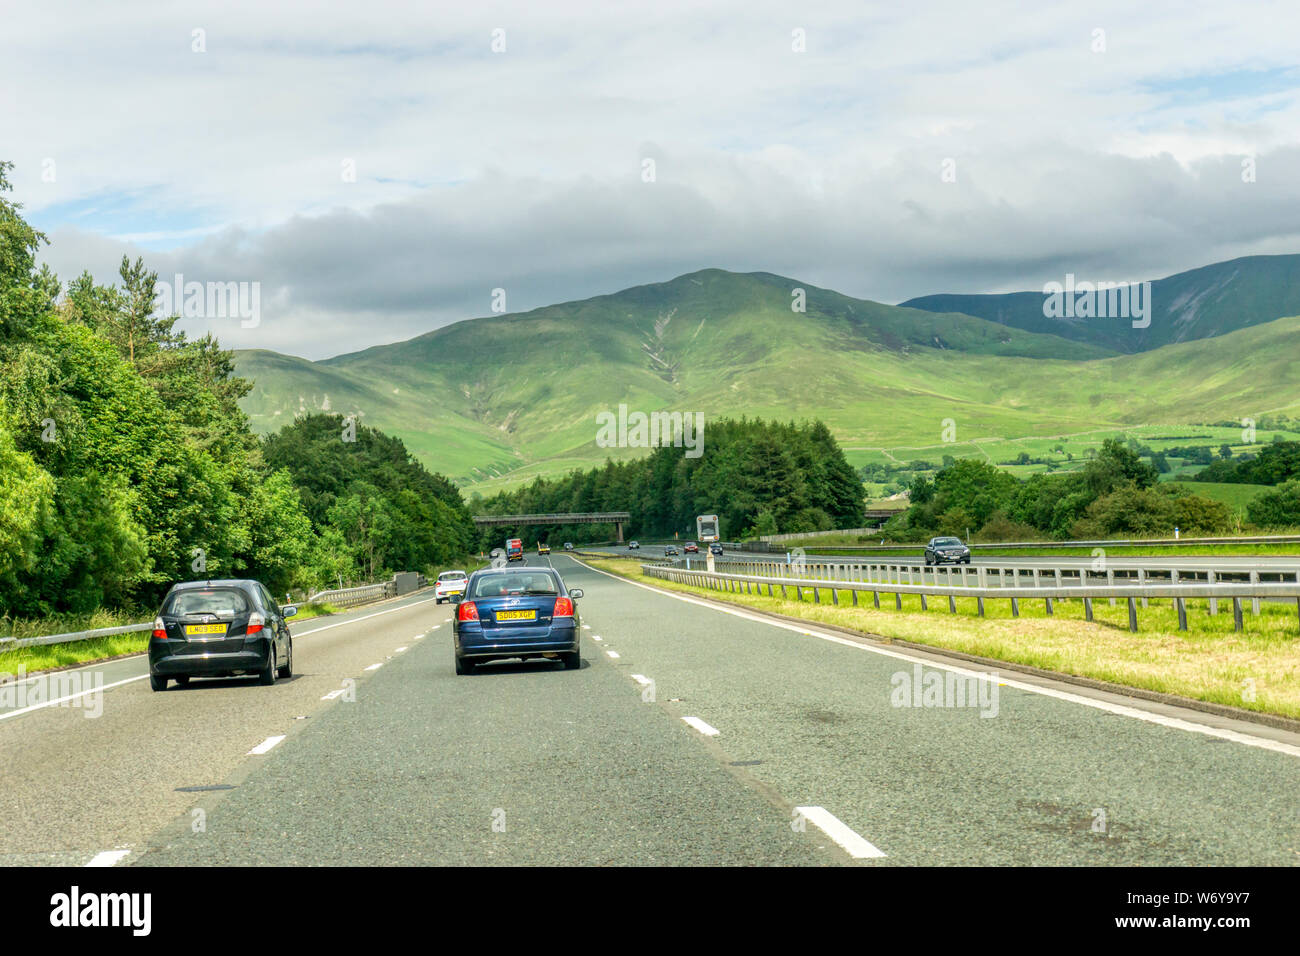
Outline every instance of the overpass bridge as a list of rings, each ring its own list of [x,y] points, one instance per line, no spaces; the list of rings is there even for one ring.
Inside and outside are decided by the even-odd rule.
[[[507,526],[581,524],[615,524],[618,542],[623,543],[623,524],[630,519],[630,513],[625,511],[610,512],[501,515],[477,515],[473,517],[474,524],[482,527]]]

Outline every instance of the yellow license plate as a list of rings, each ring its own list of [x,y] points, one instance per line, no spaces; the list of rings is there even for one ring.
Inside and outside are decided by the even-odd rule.
[[[496,614],[496,621],[517,620],[536,620],[536,610],[518,610],[508,611],[498,611]]]
[[[218,634],[222,634],[226,633],[226,625],[222,624],[205,624],[203,625],[185,625],[185,633],[189,635]]]

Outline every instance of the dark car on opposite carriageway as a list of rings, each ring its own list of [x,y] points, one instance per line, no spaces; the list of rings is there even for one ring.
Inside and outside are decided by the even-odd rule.
[[[946,563],[963,564],[970,564],[971,554],[970,550],[959,538],[948,536],[931,538],[925,547],[924,558],[924,564],[928,566]]]

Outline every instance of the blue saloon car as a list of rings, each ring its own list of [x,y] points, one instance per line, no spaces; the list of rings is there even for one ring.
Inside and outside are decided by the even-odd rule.
[[[463,595],[459,599],[454,623],[455,667],[457,674],[472,674],[478,664],[493,660],[549,658],[561,660],[567,670],[581,667],[580,642],[580,619],[575,601],[583,596],[581,589],[567,589],[559,573],[550,567],[483,568],[471,575]]]

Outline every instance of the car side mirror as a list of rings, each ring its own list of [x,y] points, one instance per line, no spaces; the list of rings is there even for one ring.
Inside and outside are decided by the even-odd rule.
[[[298,612],[298,607],[291,605],[287,605],[281,608],[282,617],[286,619],[295,616]]]
[[[584,594],[583,590],[579,588],[569,589],[569,596],[574,599],[578,599],[582,598]]]

